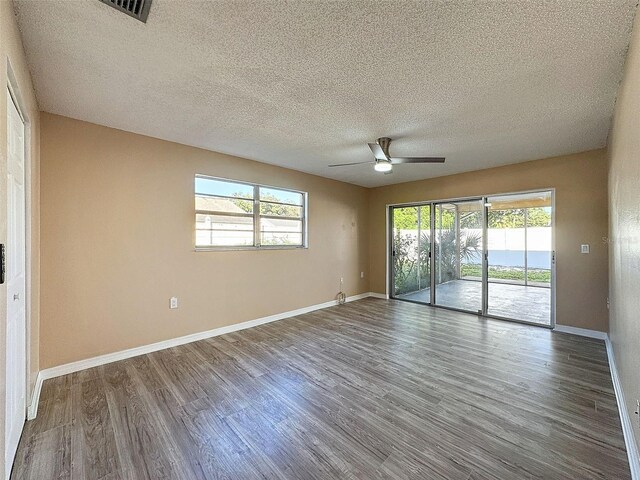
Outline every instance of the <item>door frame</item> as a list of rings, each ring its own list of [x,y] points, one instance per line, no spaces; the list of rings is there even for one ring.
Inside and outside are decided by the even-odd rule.
[[[26,103],[21,95],[17,80],[9,60],[7,60],[7,75],[6,92],[2,95],[8,94],[7,100],[13,101],[16,109],[24,124],[24,183],[25,209],[24,213],[25,243],[25,324],[25,373],[24,377],[25,385],[25,422],[28,416],[29,407],[34,393],[30,390],[30,376],[31,366],[32,306],[31,302],[32,296],[31,274],[32,270],[32,227],[31,223],[33,207],[32,200],[32,156],[31,152],[32,138],[32,124],[27,112]],[[6,443],[3,458],[6,458]],[[8,118],[8,111],[5,111],[5,118]],[[7,312],[7,305],[5,305],[5,317]],[[4,180],[6,186],[6,173]],[[7,193],[5,191],[5,203]],[[5,470],[9,467],[5,466]]]
[[[412,303],[466,313],[483,317],[536,326],[551,329],[555,328],[556,322],[556,268],[557,262],[556,239],[556,218],[555,187],[548,187],[517,191],[492,193],[479,196],[455,197],[451,198],[386,204],[385,208],[386,216],[386,297]],[[487,204],[488,197],[527,194],[546,192],[551,192],[552,216],[551,220],[552,236],[552,249],[550,297],[550,325],[542,325],[538,323],[517,319],[487,314],[488,304],[488,210]],[[434,234],[435,228],[434,206],[438,204],[461,202],[466,201],[482,201],[483,205],[482,212],[483,235],[482,264],[482,313],[434,304],[435,296],[434,282],[435,270],[434,266],[435,260],[434,250],[435,238]],[[393,208],[412,207],[430,204],[431,218],[431,249],[432,255],[430,260],[431,278],[430,299],[427,303],[393,297],[393,280],[394,276],[392,256],[393,252]]]

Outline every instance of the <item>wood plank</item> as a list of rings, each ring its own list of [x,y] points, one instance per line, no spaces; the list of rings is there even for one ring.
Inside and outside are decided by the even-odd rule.
[[[630,475],[605,347],[602,341],[398,301],[366,299],[91,369],[44,382],[38,418],[27,423],[18,451],[12,479],[52,479],[257,479],[261,478],[432,479],[629,479]]]
[[[52,428],[22,440],[14,465],[11,478],[17,480],[56,479],[62,480],[71,478],[71,425],[67,424]]]
[[[95,478],[101,478],[119,472],[120,467],[112,424],[106,396],[103,388],[101,379],[93,379],[70,387],[79,391],[72,396],[78,399],[78,403],[73,405],[73,420],[74,428],[80,429],[78,433],[81,437],[82,451],[78,461],[82,462],[85,475]],[[71,452],[75,460],[76,456]]]

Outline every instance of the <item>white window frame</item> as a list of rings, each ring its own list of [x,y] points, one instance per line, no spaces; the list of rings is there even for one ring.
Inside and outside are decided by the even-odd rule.
[[[194,222],[193,235],[193,240],[195,247],[195,251],[224,251],[247,250],[281,250],[308,249],[308,193],[303,191],[282,187],[270,185],[253,183],[220,177],[202,174],[196,174],[194,178],[194,220],[197,214],[214,213],[210,212],[200,211],[195,209],[195,199],[198,194],[195,190],[195,180],[199,178],[219,181],[249,186],[253,188],[253,223],[254,245],[243,245],[199,246],[196,241],[197,227]],[[302,196],[302,245],[260,245],[261,238],[260,223],[261,217],[270,218],[274,217],[260,214],[260,197],[259,192],[261,187],[264,188],[299,194]],[[245,200],[252,200],[249,197]],[[276,202],[266,202],[269,203],[278,203]]]

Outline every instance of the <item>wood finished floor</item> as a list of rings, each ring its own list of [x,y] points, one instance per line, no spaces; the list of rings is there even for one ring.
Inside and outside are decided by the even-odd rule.
[[[371,298],[45,381],[37,419],[26,424],[13,471],[12,479],[240,479],[391,478],[442,479],[627,479],[630,475],[604,344],[600,341],[408,303]]]

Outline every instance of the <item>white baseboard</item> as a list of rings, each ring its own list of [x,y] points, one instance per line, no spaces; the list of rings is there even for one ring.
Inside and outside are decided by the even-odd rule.
[[[38,374],[31,402],[28,408],[28,419],[34,419],[37,414],[40,393],[44,380],[49,379],[106,364],[165,349],[253,327],[337,305],[337,300],[327,302],[297,309],[252,320],[167,340],[142,346],[98,356],[42,370]],[[347,303],[369,297],[386,298],[386,296],[371,292],[367,292],[345,298]]]
[[[367,296],[376,298],[385,299],[389,299],[388,295],[380,293],[373,292],[369,292]]]
[[[602,340],[606,340],[607,336],[606,332],[581,328],[570,326],[560,325],[556,325],[553,331],[556,332],[572,334]]]
[[[28,410],[28,419],[34,419],[37,414],[39,399],[44,380],[49,379],[90,368],[160,350],[257,326],[336,305],[337,301],[330,301],[319,304],[252,320],[147,345],[99,356],[46,369],[39,372],[36,381]],[[603,332],[568,326],[556,325],[554,331],[605,340],[612,379],[619,411],[626,448],[633,480],[640,480],[640,462],[638,451],[633,433],[631,419],[626,408],[622,388],[617,372],[612,346],[607,334]],[[372,292],[347,297],[346,301],[350,302],[370,297],[388,299],[388,295]]]
[[[598,331],[563,325],[556,325],[554,331],[582,336],[606,341],[605,342],[606,348],[612,381],[614,388],[617,405],[621,421],[622,429],[632,477],[632,480],[640,480],[640,461],[631,422],[625,402],[621,384],[618,375],[613,352],[613,347],[607,333]]]
[[[625,401],[622,386],[618,374],[613,350],[613,346],[608,336],[605,340],[610,370],[620,417],[630,468],[632,480],[640,480],[640,457],[634,435],[632,425],[632,420],[629,415]]]
[[[44,380],[42,374],[42,372],[38,372],[36,380],[32,394],[30,400],[27,411],[27,419],[30,420],[34,419],[36,417],[42,385]]]

